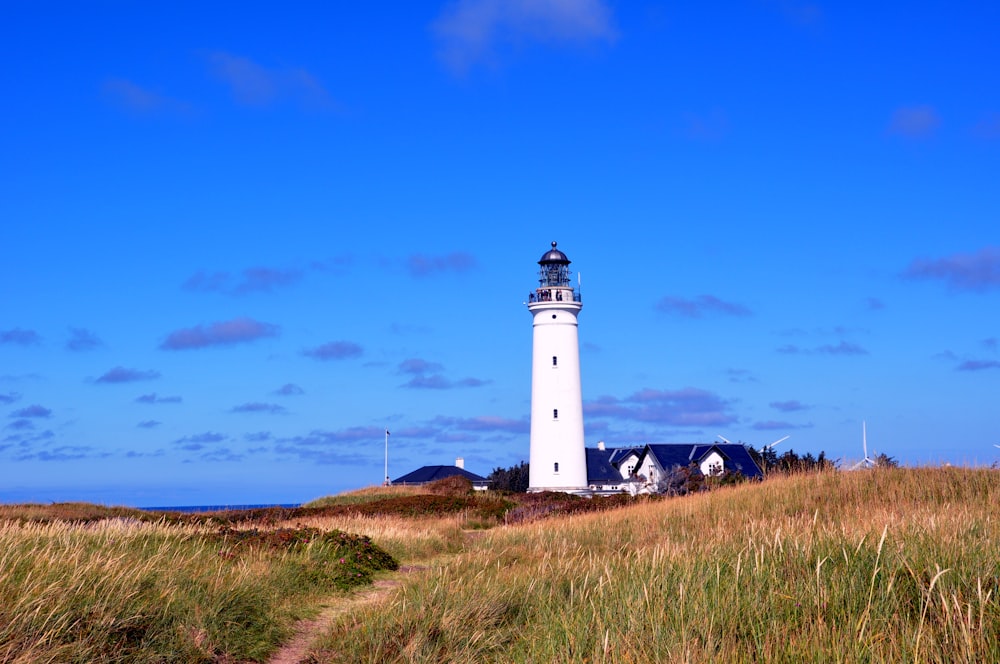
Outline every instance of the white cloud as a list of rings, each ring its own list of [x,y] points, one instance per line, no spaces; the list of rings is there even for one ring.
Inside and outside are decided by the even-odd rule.
[[[123,78],[109,78],[103,82],[102,91],[106,99],[115,105],[130,112],[141,114],[168,113],[189,113],[193,108],[186,102],[172,98]]]
[[[602,0],[458,0],[450,5],[433,24],[432,29],[437,40],[441,59],[455,72],[465,72],[480,60],[493,58],[498,47],[526,42],[549,43],[583,43],[595,41],[612,42],[617,38],[610,9]]]
[[[290,99],[310,108],[326,108],[332,106],[332,100],[324,87],[314,75],[304,69],[296,67],[265,67],[248,58],[220,51],[208,54],[208,61],[214,75],[229,87],[236,101],[242,105],[265,107],[284,99]]]

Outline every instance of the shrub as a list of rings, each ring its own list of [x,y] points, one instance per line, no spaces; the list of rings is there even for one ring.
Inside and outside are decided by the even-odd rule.
[[[450,496],[462,496],[471,495],[474,491],[472,483],[468,478],[458,475],[440,479],[430,483],[425,487],[428,492],[435,495]]]

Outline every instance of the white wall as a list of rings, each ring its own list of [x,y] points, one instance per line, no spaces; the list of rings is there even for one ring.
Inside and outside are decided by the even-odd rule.
[[[700,465],[700,469],[703,475],[708,476],[720,474],[725,470],[723,457],[714,451],[707,456],[703,460]]]
[[[566,288],[563,301],[534,302],[527,306],[533,315],[532,384],[530,446],[529,491],[551,490],[581,492],[588,492],[585,450],[577,315],[582,307],[581,303],[573,301],[571,288]],[[554,366],[552,357],[558,358]]]

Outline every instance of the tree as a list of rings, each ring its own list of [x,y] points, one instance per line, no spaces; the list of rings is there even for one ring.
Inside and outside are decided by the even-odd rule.
[[[529,464],[523,461],[519,464],[505,469],[498,467],[494,469],[487,479],[491,480],[490,488],[493,490],[514,492],[515,493],[523,493],[527,491],[529,487]]]
[[[895,458],[883,453],[881,453],[876,455],[873,460],[876,467],[883,468],[895,468],[899,467],[899,463]]]
[[[810,452],[801,455],[790,449],[779,455],[772,449],[767,449],[760,452],[752,448],[748,448],[749,453],[765,474],[776,472],[785,473],[817,471],[833,469],[834,465],[826,456],[825,452],[821,451],[815,458]]]

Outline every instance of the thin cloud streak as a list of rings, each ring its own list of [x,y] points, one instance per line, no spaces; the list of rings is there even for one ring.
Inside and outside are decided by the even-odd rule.
[[[127,368],[118,366],[113,368],[101,376],[96,381],[97,383],[114,384],[158,379],[162,375],[156,370],[142,370]]]
[[[783,421],[768,420],[754,423],[752,429],[760,431],[780,431],[801,429],[806,428],[810,428],[812,424],[804,425],[797,425],[789,422]]]
[[[838,345],[824,345],[817,348],[816,352],[823,354],[838,355],[867,355],[868,351],[859,345],[845,341],[841,341]]]
[[[9,416],[12,418],[47,418],[51,416],[52,412],[51,410],[40,405],[35,404],[15,411]]]
[[[867,350],[860,345],[845,341],[841,341],[840,343],[835,345],[831,344],[822,345],[811,349],[803,348],[793,344],[787,344],[776,349],[776,352],[783,354],[795,355],[799,354],[804,355],[820,354],[831,355],[849,355],[860,356],[870,354]]]
[[[9,344],[25,346],[36,345],[40,344],[42,338],[33,330],[27,330],[19,328],[12,328],[14,329],[0,331],[0,345],[5,344]]]
[[[415,389],[450,389],[458,387],[479,387],[487,384],[491,381],[469,377],[456,381],[446,378],[441,372],[444,368],[441,364],[427,361],[420,358],[409,358],[398,364],[398,373],[413,376],[410,380],[405,383],[400,387]]]
[[[0,394],[0,404],[9,404],[14,402],[20,399],[21,395],[15,392],[11,392],[4,394]]]
[[[734,316],[748,316],[753,313],[746,307],[742,305],[724,301],[714,296],[705,294],[692,299],[676,296],[665,296],[658,301],[655,308],[662,313],[673,314],[689,318],[701,318],[710,314],[720,314]]]
[[[429,362],[420,358],[408,358],[399,364],[398,369],[399,373],[407,374],[422,375],[431,372],[438,372],[444,369],[440,363]]]
[[[183,399],[179,396],[160,396],[156,393],[150,393],[141,395],[135,399],[135,402],[149,404],[168,404],[181,403]]]
[[[70,328],[70,338],[66,344],[66,349],[77,352],[92,350],[102,347],[104,344],[96,334],[86,329],[80,328]]]
[[[434,419],[432,423],[437,427],[453,428],[462,431],[469,431],[485,433],[525,434],[530,432],[530,421],[526,419],[513,419],[494,416],[480,416],[469,418],[460,418],[440,416]]]
[[[420,254],[411,255],[406,261],[408,273],[415,277],[426,277],[450,272],[460,274],[471,271],[477,267],[477,261],[473,255],[463,252],[454,252],[443,256],[428,256]]]
[[[942,281],[953,291],[984,292],[1000,287],[1000,246],[988,246],[974,253],[958,253],[938,259],[919,258],[913,261],[901,275],[907,279],[925,279]]]
[[[303,355],[322,361],[351,359],[359,357],[363,354],[363,348],[358,344],[348,341],[334,341],[303,351]]]
[[[959,364],[957,368],[958,371],[979,371],[991,369],[1000,369],[1000,361],[992,360],[967,360]]]
[[[214,346],[226,346],[251,342],[266,338],[277,337],[279,333],[279,326],[244,317],[239,317],[231,320],[213,323],[207,326],[200,325],[171,332],[159,348],[166,350],[184,350],[197,349]]]
[[[219,292],[231,295],[242,295],[259,292],[268,293],[295,285],[301,280],[303,273],[296,269],[280,269],[261,266],[257,266],[244,269],[238,277],[228,272],[215,272],[211,273],[203,271],[196,272],[182,285],[185,290],[200,292]]]
[[[144,87],[124,78],[109,78],[102,84],[102,93],[110,103],[126,111],[142,115],[150,115],[160,113],[189,113],[192,109],[190,104],[170,97]]]
[[[778,401],[770,402],[769,406],[782,412],[794,412],[808,409],[809,407],[796,400],[789,400],[787,401]]]
[[[326,89],[312,73],[300,67],[265,67],[248,58],[221,51],[209,53],[207,59],[213,75],[227,86],[236,102],[242,105],[256,107],[266,107],[288,100],[310,109],[324,109],[333,107],[333,101]]]
[[[730,410],[732,402],[706,390],[688,387],[678,390],[660,390],[645,388],[623,399],[610,396],[603,396],[594,401],[584,404],[584,414],[592,417],[606,417],[682,427],[731,425],[739,420]]]
[[[234,407],[229,411],[233,413],[258,413],[281,414],[287,412],[285,407],[279,405],[260,402],[249,402]]]

